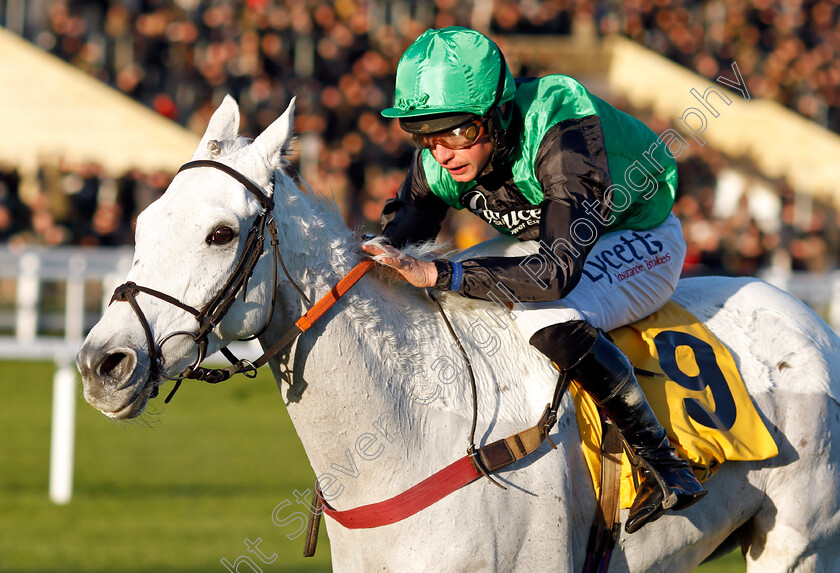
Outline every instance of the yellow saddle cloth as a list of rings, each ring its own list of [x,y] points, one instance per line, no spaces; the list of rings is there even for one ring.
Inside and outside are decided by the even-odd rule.
[[[688,461],[698,478],[704,481],[711,477],[725,460],[764,460],[779,454],[777,446],[758,414],[747,392],[731,354],[703,324],[676,302],[670,301],[661,310],[638,322],[609,332],[615,342],[629,357],[636,368],[639,382],[658,419],[665,429],[673,446]],[[570,390],[575,403],[585,457],[595,485],[596,495],[600,493],[600,448],[602,428],[597,407],[589,396],[572,383]],[[620,499],[622,508],[629,508],[636,494],[629,462],[623,454]]]

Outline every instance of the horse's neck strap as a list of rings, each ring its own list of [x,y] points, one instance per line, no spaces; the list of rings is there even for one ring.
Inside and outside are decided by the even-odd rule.
[[[352,269],[323,297],[318,301],[302,316],[296,321],[295,325],[303,332],[312,326],[328,310],[341,298],[370,270],[377,264],[373,259],[364,259]]]
[[[464,486],[469,484],[481,477],[510,465],[533,453],[547,440],[554,447],[547,435],[556,421],[555,415],[568,383],[568,378],[564,373],[559,376],[555,396],[556,403],[548,404],[537,425],[477,449],[444,468],[407,490],[387,500],[343,511],[336,510],[324,498],[323,493],[318,490],[324,513],[348,529],[374,528],[398,522],[428,507]]]
[[[548,435],[555,424],[560,403],[568,387],[569,377],[566,371],[561,371],[552,398],[535,426],[479,448],[475,447],[474,441],[477,419],[477,398],[476,383],[469,359],[439,301],[429,292],[430,297],[439,311],[449,332],[457,343],[466,363],[471,385],[473,414],[467,455],[446,467],[404,492],[384,501],[344,511],[334,510],[324,498],[315,484],[321,502],[313,504],[305,552],[306,556],[314,554],[317,533],[312,529],[317,528],[316,514],[322,507],[322,511],[349,529],[371,528],[394,523],[415,514],[482,476],[486,477],[493,483],[505,489],[489,475],[535,452],[546,440],[556,449]]]

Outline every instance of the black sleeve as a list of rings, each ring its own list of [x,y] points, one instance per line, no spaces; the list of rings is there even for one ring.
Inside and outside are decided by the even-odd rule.
[[[421,150],[417,150],[414,155],[407,175],[400,187],[395,198],[386,203],[380,219],[383,235],[388,238],[392,245],[401,248],[410,243],[432,240],[437,237],[449,206],[432,192],[428,184],[422,164]]]
[[[499,296],[499,282],[521,302],[557,301],[568,294],[579,282],[586,257],[603,231],[610,217],[609,208],[603,200],[605,192],[611,183],[602,128],[597,115],[562,121],[549,130],[541,142],[535,161],[535,172],[544,192],[544,200],[540,203],[539,255],[516,257],[481,257],[462,262],[462,283],[457,292],[471,298],[488,299],[491,291]],[[448,289],[451,285],[451,272],[439,273],[437,288]]]

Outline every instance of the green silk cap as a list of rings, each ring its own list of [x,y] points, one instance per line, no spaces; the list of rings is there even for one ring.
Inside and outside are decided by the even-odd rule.
[[[500,82],[500,66],[504,65],[505,78],[498,104],[511,99],[515,96],[515,83],[499,49],[494,42],[479,32],[461,27],[449,27],[442,29],[430,29],[424,33],[406,50],[397,67],[394,106],[381,111],[385,118],[408,118],[429,115],[470,113],[482,117],[489,112],[496,101],[496,92]]]

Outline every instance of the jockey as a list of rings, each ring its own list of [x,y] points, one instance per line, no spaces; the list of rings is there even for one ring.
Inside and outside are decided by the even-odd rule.
[[[630,360],[602,333],[635,321],[659,309],[673,294],[686,252],[679,220],[671,213],[677,182],[677,166],[667,146],[644,124],[594,96],[572,77],[560,75],[514,80],[497,45],[482,34],[462,27],[426,31],[408,48],[398,64],[394,105],[381,113],[388,118],[397,118],[418,148],[396,199],[386,204],[382,217],[384,243],[362,245],[414,286],[452,291],[469,298],[516,301],[515,323],[534,347],[577,380],[614,422],[645,468],[625,529],[629,534],[659,517],[668,505],[681,510],[707,493],[684,460],[678,457],[639,387]],[[397,250],[408,243],[435,239],[448,208],[466,208],[517,241],[500,255],[498,250],[459,262],[446,260],[420,261]],[[651,468],[660,474],[670,491],[664,491],[650,472]]]

